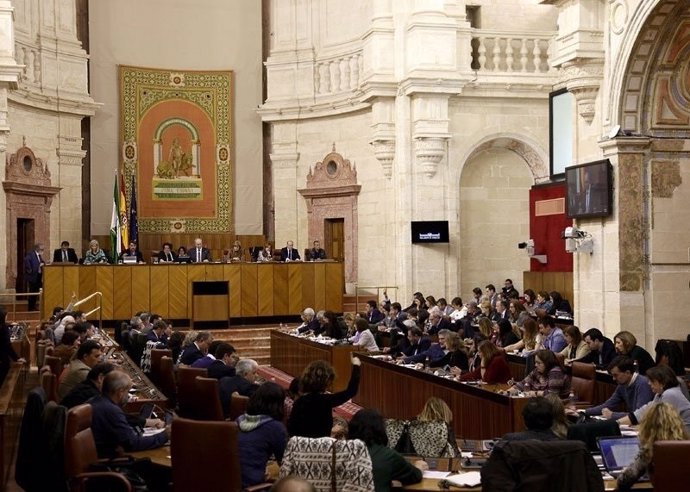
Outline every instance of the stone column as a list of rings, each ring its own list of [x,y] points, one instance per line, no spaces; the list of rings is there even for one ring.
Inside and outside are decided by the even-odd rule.
[[[582,326],[600,326],[607,336],[611,337],[621,330],[628,330],[641,340],[641,344],[653,347],[649,339],[644,343],[647,328],[645,319],[648,272],[648,258],[645,251],[647,247],[649,220],[647,207],[649,191],[645,176],[645,164],[648,160],[649,138],[619,137],[601,143],[604,154],[613,164],[614,200],[614,215],[607,220],[600,237],[594,237],[596,250],[598,242],[601,253],[601,274],[595,276],[582,274],[591,270],[590,265],[581,265],[582,259],[578,257],[574,263],[574,289],[576,293],[576,317]],[[594,220],[581,221],[577,225],[585,231]]]
[[[273,139],[270,159],[272,164],[273,182],[273,200],[274,221],[276,228],[275,246],[276,250],[283,247],[287,240],[293,240],[298,248],[302,244],[297,236],[299,230],[298,225],[298,197],[297,190],[302,183],[298,183],[297,175],[299,156],[297,149],[297,125],[291,121],[284,123],[274,123],[272,131]]]

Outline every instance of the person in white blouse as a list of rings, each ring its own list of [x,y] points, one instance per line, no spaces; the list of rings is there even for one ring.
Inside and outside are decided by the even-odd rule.
[[[363,318],[357,318],[355,321],[356,333],[350,340],[354,346],[360,347],[365,350],[371,352],[378,352],[379,348],[377,345],[373,334],[369,328],[369,324],[367,320]]]
[[[257,258],[257,262],[268,262],[273,261],[273,253],[271,245],[268,243],[266,243],[263,249],[258,253]]]

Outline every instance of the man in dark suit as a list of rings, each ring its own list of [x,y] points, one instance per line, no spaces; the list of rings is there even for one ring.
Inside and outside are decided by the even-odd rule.
[[[287,241],[287,246],[281,249],[281,261],[300,261],[301,259],[298,250],[293,247],[293,241]]]
[[[252,359],[241,359],[236,366],[236,375],[231,377],[224,377],[219,382],[219,389],[221,404],[227,417],[227,413],[230,409],[230,405],[232,394],[236,391],[239,395],[250,397],[254,394],[259,387],[255,382],[257,377],[258,364]]]
[[[143,255],[138,249],[136,242],[130,242],[127,250],[121,252],[120,256],[120,260],[122,260],[126,257],[136,257],[136,263],[144,263]]]
[[[440,309],[437,307],[433,307],[429,312],[429,327],[427,331],[429,335],[436,335],[439,331],[444,329],[451,330],[453,327],[448,319],[442,316]]]
[[[313,309],[307,306],[304,310],[301,316],[303,322],[297,329],[297,333],[316,332],[320,330],[320,324],[316,317],[315,313]]]
[[[584,332],[583,339],[590,349],[590,352],[585,356],[577,360],[578,362],[593,363],[600,369],[606,369],[615,357],[616,353],[614,344],[611,340],[604,336],[602,332],[596,328],[592,328]]]
[[[233,346],[224,342],[219,344],[214,354],[215,359],[207,368],[207,373],[209,378],[214,378],[219,380],[224,377],[232,377],[236,375],[235,367],[240,358]]]
[[[495,311],[491,317],[492,321],[497,322],[502,319],[509,320],[509,313],[507,305],[508,305],[507,301],[501,299],[497,299],[495,307]]]
[[[168,431],[164,431],[150,436],[143,436],[136,432],[128,422],[122,407],[128,400],[128,394],[133,382],[127,373],[120,371],[112,371],[104,377],[102,388],[102,396],[89,401],[92,407],[92,417],[91,428],[96,445],[99,458],[111,458],[116,456],[119,450],[123,449],[127,452],[156,448],[164,445],[169,439]]]
[[[403,351],[403,355],[407,357],[418,355],[429,350],[431,343],[431,339],[423,334],[419,328],[408,328],[408,338],[410,345]]]
[[[317,239],[313,243],[313,248],[309,250],[308,260],[314,261],[317,260],[322,260],[326,259],[326,253],[324,249],[320,248],[320,243]]]
[[[196,263],[207,262],[211,262],[212,260],[210,250],[207,248],[203,247],[203,242],[201,238],[196,238],[194,247],[190,249],[188,253],[192,262]]]
[[[366,317],[369,324],[377,324],[385,319],[385,315],[378,309],[376,301],[370,300],[367,302],[367,306]]]
[[[70,243],[67,241],[62,241],[61,248],[54,250],[53,263],[69,263],[78,264],[78,258],[74,249],[69,247]]]
[[[24,275],[28,285],[28,292],[32,293],[39,292],[42,284],[42,269],[45,264],[45,262],[42,257],[44,249],[42,244],[38,243],[34,245],[33,250],[24,257]],[[38,300],[37,296],[30,296],[28,299],[28,311],[35,311]]]
[[[185,348],[181,354],[180,357],[179,363],[190,366],[198,359],[204,357],[208,350],[210,344],[213,340],[211,334],[208,332],[201,331],[197,335],[194,342]]]
[[[165,263],[166,262],[171,263],[177,261],[177,256],[173,250],[173,245],[167,242],[163,244],[163,248],[158,254],[158,258],[159,262]]]

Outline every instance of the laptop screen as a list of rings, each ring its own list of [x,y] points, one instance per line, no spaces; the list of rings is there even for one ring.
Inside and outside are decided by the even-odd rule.
[[[599,438],[598,442],[601,453],[603,463],[606,469],[610,473],[622,470],[633,462],[639,451],[639,439],[636,437],[616,437],[612,438]]]

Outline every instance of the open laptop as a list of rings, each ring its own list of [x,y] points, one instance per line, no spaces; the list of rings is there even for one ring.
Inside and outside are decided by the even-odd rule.
[[[137,256],[135,255],[123,255],[122,260],[123,258],[123,264],[137,264]]]
[[[620,437],[599,437],[597,441],[601,454],[602,462],[605,469],[611,476],[616,477],[621,474],[624,469],[632,463],[639,452],[640,446],[638,437],[634,436],[622,436]]]

